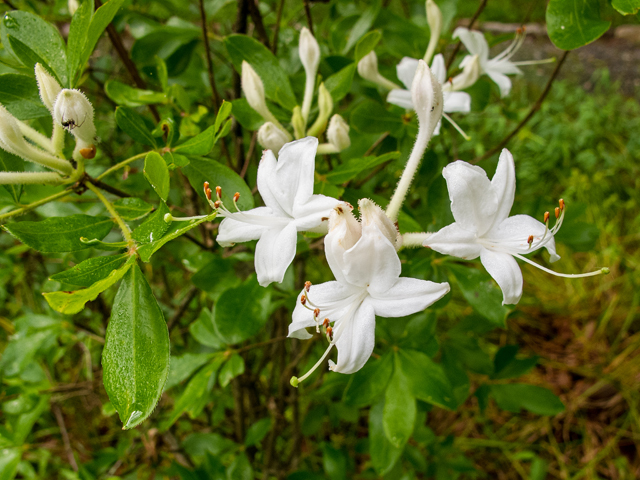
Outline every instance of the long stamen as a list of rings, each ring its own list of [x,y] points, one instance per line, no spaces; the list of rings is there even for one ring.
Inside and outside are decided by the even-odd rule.
[[[550,58],[539,60],[520,61],[516,62],[512,62],[514,65],[519,66],[536,65],[540,64],[555,63],[556,61],[556,57],[550,57]]]
[[[494,61],[498,61],[504,59],[509,59],[521,46],[524,39],[523,29],[516,29],[516,35],[514,39],[510,45],[502,52],[492,59]]]
[[[470,141],[471,137],[467,135],[457,123],[447,114],[443,112],[443,118],[447,119],[452,125],[465,139],[465,140]]]
[[[297,388],[299,384],[307,378],[321,365],[328,355],[332,349],[335,343],[330,343],[328,347],[320,359],[316,363],[306,374],[299,378],[294,376],[290,380],[290,382],[293,387]]]
[[[204,218],[208,216],[206,215],[197,216],[185,217],[174,217],[172,214],[168,213],[164,215],[164,220],[166,223],[170,223],[174,221],[186,221],[199,220]]]
[[[522,260],[539,269],[555,276],[567,278],[581,278],[599,275],[602,274],[609,274],[609,269],[605,267],[598,270],[582,274],[567,274],[556,272],[540,265],[525,257],[516,253],[512,253],[513,256]]]

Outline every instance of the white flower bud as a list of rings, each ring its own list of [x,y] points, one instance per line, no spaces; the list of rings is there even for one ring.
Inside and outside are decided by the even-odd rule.
[[[68,0],[68,9],[71,16],[73,16],[79,7],[79,3],[78,0]]]
[[[284,132],[271,122],[267,122],[262,125],[258,131],[258,141],[263,148],[271,150],[275,153],[278,153],[283,146],[291,140],[287,137]]]
[[[450,89],[454,91],[462,90],[471,86],[477,81],[481,74],[481,67],[478,55],[471,56],[468,56],[464,58],[460,65],[464,69],[461,73],[457,75],[452,80]]]
[[[360,76],[364,79],[377,84],[390,90],[403,88],[379,74],[377,57],[374,51],[372,51],[366,55],[358,62],[357,69]]]
[[[266,102],[263,82],[255,71],[248,62],[243,61],[242,66],[242,89],[250,106],[266,120],[271,121],[273,116],[267,107]]]
[[[364,198],[359,200],[358,204],[361,217],[362,228],[365,228],[369,226],[375,225],[397,250],[400,248],[402,241],[402,237],[399,233],[395,224],[391,221],[383,210],[379,206],[369,199]]]
[[[299,55],[307,76],[315,77],[320,61],[320,49],[318,43],[308,28],[303,27],[300,34],[299,43]]]
[[[430,63],[432,57],[435,52],[436,47],[442,31],[443,18],[441,10],[433,0],[426,0],[426,10],[427,22],[430,28],[430,39],[428,47],[424,57],[425,63]]]
[[[77,143],[76,148],[87,148],[94,144],[96,133],[96,129],[94,123],[94,110],[91,104],[84,94],[78,90],[74,89],[63,89],[58,95],[54,105],[53,113],[55,121],[61,125],[76,137]]]
[[[334,114],[331,119],[327,131],[327,140],[340,151],[347,149],[351,143],[349,135],[350,127],[339,114]]]
[[[41,64],[36,63],[35,68],[35,75],[39,90],[40,97],[44,105],[52,112],[57,96],[61,92],[61,87],[53,76],[49,74]]]
[[[442,116],[444,102],[441,85],[433,75],[427,64],[423,60],[419,60],[415,75],[412,84],[411,91],[413,104],[418,117],[420,130],[426,128],[429,139]]]

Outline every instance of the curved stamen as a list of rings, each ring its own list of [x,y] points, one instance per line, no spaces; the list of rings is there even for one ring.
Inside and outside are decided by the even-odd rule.
[[[598,270],[582,274],[567,274],[556,272],[540,265],[525,257],[514,252],[513,256],[520,259],[533,266],[539,269],[555,276],[567,278],[580,278],[594,276],[602,274],[609,274],[609,269],[605,267]]]
[[[449,121],[452,125],[467,141],[471,140],[471,137],[467,135],[457,123],[447,114],[443,112],[443,118],[444,118]]]

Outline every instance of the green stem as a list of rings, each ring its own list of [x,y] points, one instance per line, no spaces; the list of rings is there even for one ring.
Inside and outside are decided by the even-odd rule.
[[[73,189],[67,189],[50,196],[49,196],[17,209],[4,214],[0,214],[0,223],[9,218],[16,216],[21,215],[42,205],[69,195],[73,193]]]
[[[97,197],[101,200],[111,215],[115,220],[118,224],[122,232],[124,239],[129,243],[133,243],[133,239],[129,228],[117,212],[111,203],[107,199],[100,191],[99,189],[89,182],[85,182],[85,186],[90,190],[95,193]]]
[[[115,171],[120,169],[132,162],[138,159],[145,157],[149,152],[145,152],[131,157],[115,165],[104,172],[97,177],[96,176],[96,180],[99,180]]]

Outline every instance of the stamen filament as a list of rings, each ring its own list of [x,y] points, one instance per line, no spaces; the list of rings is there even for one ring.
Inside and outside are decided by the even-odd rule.
[[[164,221],[168,223],[172,222],[173,221],[186,221],[199,220],[204,218],[208,216],[206,215],[197,216],[185,217],[174,217],[172,214],[168,213],[164,215]]]
[[[332,349],[335,343],[330,343],[328,347],[322,356],[310,370],[306,374],[299,378],[294,376],[291,378],[290,382],[293,387],[297,388],[299,384],[307,378],[321,365],[328,355]]]
[[[609,274],[609,269],[605,267],[595,271],[581,274],[567,274],[556,272],[540,265],[525,257],[516,253],[512,253],[513,256],[520,259],[525,262],[539,269],[555,276],[567,278],[581,278],[600,275],[601,274]]]
[[[470,141],[471,137],[467,135],[457,123],[447,114],[443,112],[443,118],[447,119],[452,125],[465,139],[465,140]]]
[[[553,63],[557,60],[554,56],[549,58],[540,60],[520,61],[516,62],[512,62],[514,65],[519,66],[535,65],[542,64]]]

